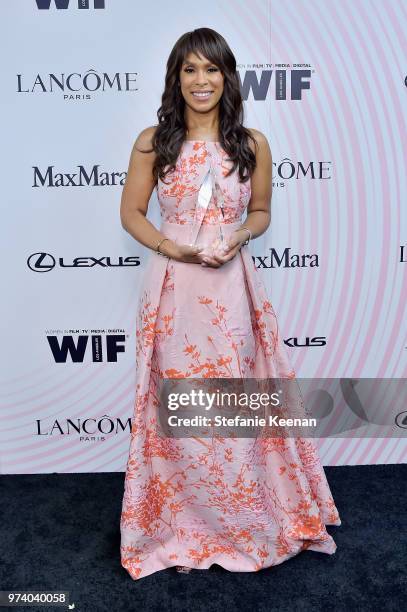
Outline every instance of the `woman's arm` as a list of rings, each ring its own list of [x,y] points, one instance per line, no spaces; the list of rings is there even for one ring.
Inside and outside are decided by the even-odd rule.
[[[266,231],[270,223],[271,217],[272,181],[272,157],[267,138],[259,130],[251,129],[250,131],[258,143],[256,147],[249,139],[249,144],[256,156],[256,167],[251,178],[251,198],[247,210],[247,216],[241,227],[246,227],[250,230],[252,238],[258,237]],[[243,229],[236,229],[228,240],[229,248],[225,248],[225,255],[216,254],[210,258],[205,258],[206,264],[212,267],[219,267],[237,255],[239,250],[248,237],[248,232]]]
[[[144,152],[152,149],[152,139],[155,133],[156,125],[145,129],[139,134],[132,148],[127,175],[121,198],[120,215],[122,226],[134,239],[149,248],[156,250],[157,245],[165,236],[146,218],[149,202],[155,185],[153,177],[152,170],[155,159],[155,152]],[[200,263],[201,260],[197,258],[197,254],[201,249],[177,244],[174,240],[166,239],[160,246],[160,252],[172,258],[193,263]]]
[[[139,134],[132,148],[127,175],[121,198],[120,215],[122,226],[133,238],[145,246],[155,250],[157,244],[164,237],[146,217],[148,206],[155,184],[153,179],[152,170],[155,158],[155,152],[144,152],[152,149],[152,138],[156,128],[152,126],[145,129]],[[170,249],[170,241],[166,240],[162,252],[168,253]]]
[[[248,228],[252,234],[252,238],[258,237],[266,231],[270,224],[271,218],[272,178],[272,156],[267,138],[259,130],[251,129],[250,131],[258,143],[258,147],[254,151],[256,155],[256,166],[251,179],[251,198],[247,210],[247,215],[246,219],[242,225]],[[247,239],[248,233],[243,230],[237,230],[242,236],[243,241]],[[254,146],[249,139],[250,146]]]

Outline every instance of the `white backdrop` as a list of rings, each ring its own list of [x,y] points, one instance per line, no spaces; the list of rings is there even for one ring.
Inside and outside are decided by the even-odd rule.
[[[3,62],[2,80],[2,252],[3,266],[0,472],[13,473],[120,471],[125,470],[135,387],[135,328],[138,288],[149,253],[123,230],[119,218],[120,198],[133,142],[140,130],[155,123],[163,88],[166,60],[173,45],[184,32],[206,25],[223,34],[236,55],[245,103],[245,125],[262,130],[269,139],[274,161],[272,220],[269,230],[249,246],[267,287],[297,376],[308,378],[406,378],[406,329],[405,320],[407,251],[405,146],[406,140],[406,4],[401,0],[343,0],[333,3],[322,0],[293,0],[283,5],[276,0],[184,2],[113,0],[94,2],[16,0],[2,4],[1,34]],[[406,462],[406,438],[392,437],[385,439],[319,439],[320,456],[325,465]],[[149,219],[159,224],[155,191],[149,205]]]

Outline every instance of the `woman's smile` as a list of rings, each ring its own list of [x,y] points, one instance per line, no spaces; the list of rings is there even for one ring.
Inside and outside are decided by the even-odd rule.
[[[192,92],[193,97],[200,100],[207,100],[210,98],[213,93],[213,91],[203,91],[201,92],[196,91]]]

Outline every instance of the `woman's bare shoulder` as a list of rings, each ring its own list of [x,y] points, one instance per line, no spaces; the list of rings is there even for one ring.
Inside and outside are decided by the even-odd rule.
[[[142,130],[138,135],[135,141],[134,146],[137,150],[144,152],[150,152],[153,147],[153,139],[156,130],[158,126],[156,125],[154,126],[150,126]]]
[[[260,147],[268,146],[268,140],[266,136],[260,131],[254,128],[247,128],[251,135],[255,140]],[[254,149],[254,144],[252,140],[253,139],[249,139],[249,142],[252,147],[253,151]]]

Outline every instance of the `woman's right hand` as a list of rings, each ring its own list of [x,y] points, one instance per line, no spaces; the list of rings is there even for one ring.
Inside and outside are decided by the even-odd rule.
[[[197,246],[192,246],[185,244],[178,244],[174,242],[164,241],[160,247],[160,251],[165,255],[169,256],[170,258],[180,262],[202,264],[202,257],[199,255],[205,248]]]

